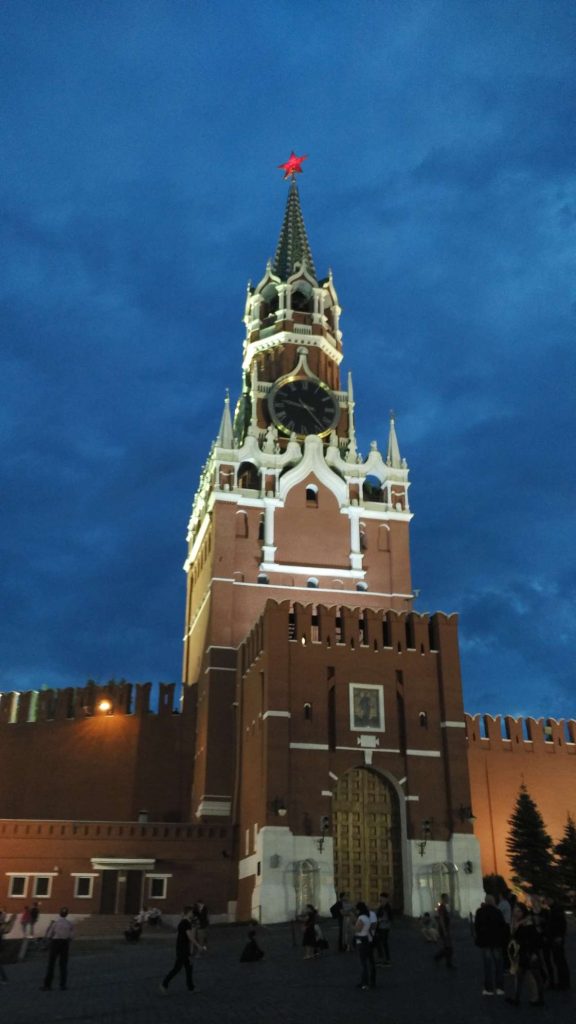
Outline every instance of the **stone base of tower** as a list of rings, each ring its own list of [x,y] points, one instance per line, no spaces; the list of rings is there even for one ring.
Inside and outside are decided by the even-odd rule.
[[[265,827],[257,835],[254,853],[239,862],[239,893],[237,916],[239,920],[254,918],[265,924],[294,920],[310,902],[322,916],[327,916],[337,896],[334,872],[334,841],[328,837],[294,835],[288,827]],[[419,917],[427,911],[432,913],[443,892],[449,893],[453,911],[463,917],[475,912],[484,899],[478,840],[474,836],[456,833],[447,841],[428,840],[423,850],[421,841],[407,840],[403,847],[404,913],[408,916]],[[349,894],[354,898],[361,898],[356,894]]]
[[[330,906],[334,903],[333,839],[327,837],[294,835],[288,827],[269,826],[262,829],[257,835],[254,853],[239,861],[239,897],[237,910],[238,920],[254,918],[268,924],[292,920],[304,909],[307,903],[312,903],[323,916],[328,915]]]
[[[442,893],[449,893],[452,910],[464,918],[475,912],[484,900],[479,842],[475,836],[455,833],[447,842],[429,840],[422,851],[422,841],[410,840],[406,843],[405,886],[405,914],[418,918],[425,912],[433,913]]]

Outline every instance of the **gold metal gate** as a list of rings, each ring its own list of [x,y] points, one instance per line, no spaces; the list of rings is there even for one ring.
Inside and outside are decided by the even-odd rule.
[[[402,880],[399,803],[396,793],[388,781],[370,769],[352,769],[339,779],[333,794],[333,820],[335,884],[337,892],[346,891],[352,901],[364,900],[372,907],[377,907],[379,892],[387,891],[395,908],[402,909]]]

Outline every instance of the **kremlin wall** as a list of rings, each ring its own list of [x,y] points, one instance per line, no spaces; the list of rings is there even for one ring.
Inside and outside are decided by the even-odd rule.
[[[159,684],[156,710],[151,709],[151,684],[124,684],[0,694],[0,905],[13,913],[37,897],[45,913],[65,904],[76,914],[137,912],[142,901],[172,915],[184,904],[201,897],[221,919],[247,918],[251,908],[240,892],[237,904],[234,825],[195,818],[191,808],[196,710],[194,687],[184,688],[182,700],[175,704],[175,686]],[[463,715],[462,722],[473,814],[473,830],[480,843],[483,874],[496,872],[507,878],[506,841],[508,821],[522,781],[542,812],[548,830],[556,841],[562,836],[568,812],[576,815],[576,722]],[[378,616],[372,613],[367,637],[358,636],[358,616],[350,615],[347,637],[338,639],[338,651],[329,648],[336,641],[334,609],[321,609],[319,628],[312,625],[312,608],[298,607],[298,626],[287,625],[288,610],[278,606],[270,609],[286,636],[283,642],[299,656],[303,634],[315,646],[317,662],[345,660],[356,644],[368,659],[378,631]],[[241,674],[247,672],[244,717],[251,715],[261,669],[261,621],[241,649]],[[245,772],[260,772],[261,766],[253,735],[248,739]],[[289,770],[287,737],[274,737],[279,769]],[[319,738],[323,726],[304,720],[299,727],[306,740]],[[411,616],[420,631],[419,642],[429,644],[430,624],[425,617]],[[435,787],[437,802],[427,808],[433,821],[442,819],[440,787]],[[292,764],[304,787],[298,798],[305,808],[307,772]],[[244,800],[259,800],[258,787],[246,781]],[[407,664],[419,654],[405,645],[400,655]],[[14,894],[13,879],[24,879],[23,895]],[[287,732],[286,719],[268,724]],[[324,644],[312,638],[317,629],[324,632]],[[322,769],[327,776],[329,753],[324,753]],[[360,763],[357,755],[348,754],[349,764]],[[98,710],[103,699],[110,703],[109,710]],[[429,720],[433,744],[437,738],[433,723]],[[250,682],[250,665],[259,666]],[[294,698],[303,704],[305,689]],[[423,702],[421,690],[413,708]],[[347,714],[340,710],[341,729]]]

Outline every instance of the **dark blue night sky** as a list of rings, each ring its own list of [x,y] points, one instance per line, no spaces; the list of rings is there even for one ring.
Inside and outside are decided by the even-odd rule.
[[[317,271],[332,269],[343,309],[344,369],[353,371],[360,447],[365,454],[373,437],[386,446],[388,409],[395,408],[400,446],[411,470],[413,579],[420,611],[459,611],[466,710],[574,717],[575,626],[574,407],[576,299],[576,9],[571,0],[386,0],[239,3],[4,0],[0,13],[3,101],[2,238],[1,689],[82,684],[87,679],[180,680],[186,526],[200,470],[219,425],[225,387],[238,396],[246,283],[260,278],[277,242],[287,190],[277,166],[294,150],[309,156],[298,184]]]

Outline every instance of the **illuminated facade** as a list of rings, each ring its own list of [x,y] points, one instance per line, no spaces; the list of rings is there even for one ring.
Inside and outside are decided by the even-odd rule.
[[[174,687],[160,686],[158,708],[151,712],[149,686],[113,685],[0,696],[0,901],[12,910],[37,897],[48,910],[66,902],[74,913],[132,913],[144,902],[170,913],[201,897],[221,919],[288,920],[309,901],[326,913],[341,888],[372,903],[387,888],[396,907],[413,916],[431,909],[442,891],[451,891],[455,909],[467,915],[482,901],[481,868],[506,873],[502,840],[522,776],[533,778],[535,799],[553,774],[561,779],[547,825],[558,839],[568,810],[576,814],[576,725],[529,723],[530,735],[507,719],[508,736],[491,719],[485,736],[479,720],[463,715],[456,615],[414,613],[409,550],[409,472],[391,419],[383,446],[373,440],[366,458],[357,451],[352,377],[341,378],[343,349],[338,296],[332,275],[318,277],[305,229],[293,164],[287,163],[288,197],[275,257],[245,299],[241,394],[234,415],[226,398],[218,435],[203,469],[188,528],[187,578],[182,701],[175,705]]]

